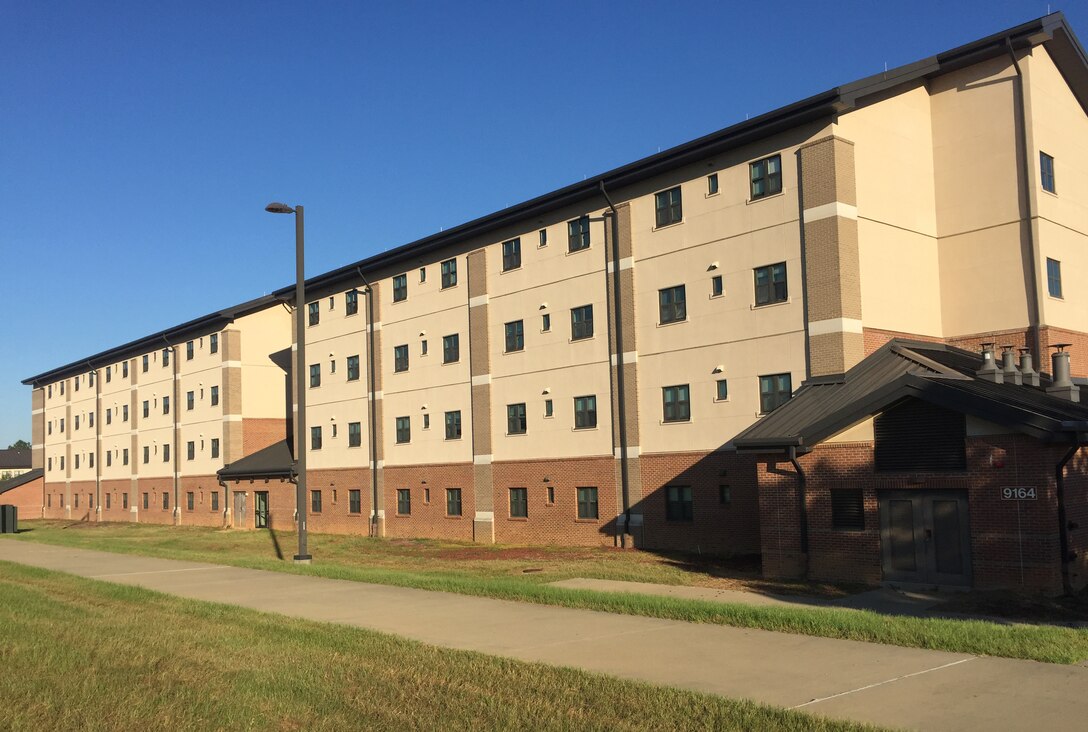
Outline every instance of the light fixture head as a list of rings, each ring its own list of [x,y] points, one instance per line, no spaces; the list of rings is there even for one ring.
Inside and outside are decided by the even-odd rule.
[[[718,261],[714,261],[708,266],[708,270],[706,271],[713,271],[718,269],[719,267],[719,263]]]
[[[295,209],[281,202],[273,202],[268,204],[265,208],[266,211],[272,213],[279,213],[284,214],[295,213]]]

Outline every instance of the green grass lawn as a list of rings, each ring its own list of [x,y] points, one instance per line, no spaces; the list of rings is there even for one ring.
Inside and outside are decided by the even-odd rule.
[[[755,704],[468,652],[441,649],[375,632],[285,618],[229,606],[179,599],[134,587],[114,585],[0,561],[0,699],[4,699],[0,727],[13,730],[244,729],[256,730],[559,729],[853,730],[862,727]]]
[[[712,584],[716,581],[747,583],[748,589],[783,589],[722,565],[705,565],[696,558],[606,549],[559,547],[498,547],[423,540],[379,540],[356,536],[310,534],[310,547],[316,563],[301,567],[290,562],[295,534],[129,524],[103,524],[37,521],[22,524],[28,530],[15,538],[99,550],[223,564],[595,610],[950,651],[1072,664],[1088,658],[1088,630],[1054,626],[906,617],[828,608],[758,607],[678,598],[557,588],[545,583],[574,576],[678,584]]]

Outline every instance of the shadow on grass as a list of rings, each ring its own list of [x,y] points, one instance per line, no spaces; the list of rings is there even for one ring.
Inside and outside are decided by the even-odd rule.
[[[277,559],[284,560],[284,555],[283,557],[282,551],[276,532],[272,530],[268,530],[267,532],[270,538],[276,554]]]

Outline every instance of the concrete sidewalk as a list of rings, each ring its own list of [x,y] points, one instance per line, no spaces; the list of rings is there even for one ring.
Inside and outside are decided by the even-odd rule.
[[[467,596],[212,565],[115,554],[0,539],[0,559],[107,581],[139,586],[184,597],[219,602],[318,621],[333,622],[386,632],[437,645],[589,670],[612,675],[800,709],[812,713],[903,728],[954,730],[1077,729],[1084,723],[1083,703],[1088,696],[1088,665],[1064,666],[923,650],[527,604]]]

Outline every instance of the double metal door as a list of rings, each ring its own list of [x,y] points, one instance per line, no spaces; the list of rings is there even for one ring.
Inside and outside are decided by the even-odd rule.
[[[883,576],[886,581],[928,585],[967,586],[971,584],[971,564],[967,498],[961,491],[888,491],[880,495],[881,544]]]

